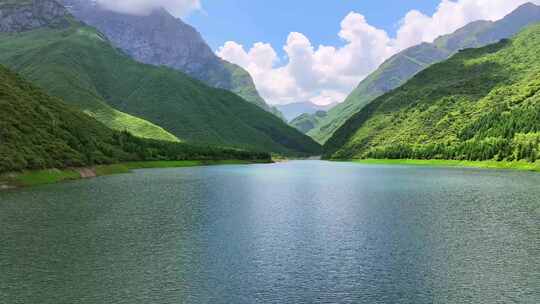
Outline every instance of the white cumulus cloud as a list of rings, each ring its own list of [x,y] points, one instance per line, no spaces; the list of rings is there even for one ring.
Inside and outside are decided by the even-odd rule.
[[[163,8],[169,11],[173,15],[177,17],[183,17],[194,11],[201,9],[201,0],[94,0],[100,5],[105,8],[114,11],[131,14],[146,14],[157,8]]]
[[[443,0],[439,5],[436,11],[432,16],[428,16],[416,10],[409,11],[402,21],[397,34],[397,46],[400,48],[405,48],[425,41],[430,42],[439,36],[453,32],[463,26],[473,21],[482,20],[497,20],[502,18],[520,5],[527,3],[527,2],[540,3],[538,0],[533,1],[529,0],[461,0],[457,1]]]
[[[314,46],[304,34],[296,32],[290,33],[283,48],[287,58],[280,60],[274,48],[269,44],[260,42],[256,43],[249,49],[233,41],[227,41],[216,53],[224,59],[242,66],[251,73],[258,89],[263,97],[272,104],[282,104],[307,100],[320,104],[325,104],[342,101],[359,82],[378,67],[383,61],[399,51],[422,42],[431,42],[438,36],[450,33],[472,21],[481,20],[498,20],[520,5],[532,1],[522,0],[442,0],[434,14],[429,16],[417,10],[411,10],[401,20],[395,37],[390,37],[388,33],[371,25],[362,14],[351,12],[342,21],[339,36],[345,42],[340,46]],[[531,2],[539,4],[540,0]]]

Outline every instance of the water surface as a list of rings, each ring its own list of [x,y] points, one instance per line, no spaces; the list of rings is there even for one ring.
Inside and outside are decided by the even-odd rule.
[[[486,303],[540,303],[540,174],[517,172],[394,166],[373,166],[315,161],[300,161],[268,165],[227,166],[137,171],[133,174],[112,176],[0,193],[0,303],[49,304],[68,303],[157,304],[180,303],[226,303],[243,304],[266,303]]]

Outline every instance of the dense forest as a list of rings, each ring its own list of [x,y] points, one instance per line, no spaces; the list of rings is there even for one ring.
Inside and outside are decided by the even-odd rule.
[[[431,66],[397,89],[378,98],[350,119],[325,145],[326,157],[331,158],[447,159],[470,160],[519,160],[536,161],[540,156],[540,25],[535,25],[525,30],[511,40],[503,40],[496,44],[477,49],[468,49],[460,52],[447,61]]]
[[[198,147],[180,143],[143,139],[134,136],[127,132],[120,132],[111,130],[94,119],[57,99],[48,95],[41,90],[0,65],[0,137],[0,173],[30,169],[59,168],[88,166],[126,161],[175,160],[221,160],[232,159],[262,161],[270,161],[270,155],[266,153],[249,152],[238,150],[207,147]]]

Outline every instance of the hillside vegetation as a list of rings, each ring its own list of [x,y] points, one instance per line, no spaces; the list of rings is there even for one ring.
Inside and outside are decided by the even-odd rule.
[[[525,30],[511,40],[505,40],[483,48],[463,50],[447,61],[432,66],[421,72],[401,87],[376,99],[344,124],[325,145],[326,157],[343,159],[356,158],[488,160],[525,160],[533,162],[540,158],[540,25],[535,25]]]
[[[299,116],[292,120],[289,124],[297,129],[301,132],[305,134],[310,130],[314,128],[321,120],[327,117],[327,112],[323,111],[317,111],[316,113],[310,114],[306,113]]]
[[[320,121],[307,134],[323,144],[331,137],[333,133],[355,114],[376,98],[398,87],[403,84],[416,74],[431,65],[447,59],[461,49],[482,47],[513,36],[529,25],[540,22],[540,7],[531,3],[527,3],[521,6],[501,20],[495,22],[487,21],[477,21],[469,24],[451,34],[440,37],[432,43],[423,43],[405,50],[393,56],[385,62],[374,72],[361,82],[358,86],[347,98],[343,103],[328,111],[328,116]]]
[[[110,11],[102,8],[94,2],[86,0],[60,0],[78,20],[97,29],[105,35],[114,46],[124,51],[137,61],[148,64],[159,66],[165,66],[182,71],[191,77],[199,80],[210,86],[231,91],[247,101],[281,117],[281,113],[274,108],[268,105],[258,92],[251,76],[248,72],[239,66],[220,59],[209,46],[197,30],[163,9],[156,10],[147,15],[136,15]]]
[[[143,131],[137,124],[140,120],[132,119],[133,116],[157,125],[182,141],[202,145],[212,145],[286,154],[320,154],[320,146],[311,139],[285,123],[280,119],[226,90],[214,89],[173,69],[142,64],[135,61],[119,50],[114,48],[104,36],[92,28],[74,22],[66,28],[53,28],[45,27],[25,32],[0,34],[0,63],[7,65],[43,88],[52,95],[60,97],[90,114],[108,126],[118,129],[126,129],[137,135],[163,139],[166,135],[154,136],[152,131]],[[132,116],[125,118],[117,110]],[[111,112],[111,107],[117,111]]]
[[[67,105],[60,100],[50,96],[0,65],[0,127],[0,173],[30,169],[78,167],[130,161],[171,160],[223,160],[230,159],[253,160],[269,160],[270,156],[265,153],[255,153],[236,150],[189,146],[185,144],[141,139],[124,132],[113,131],[89,116]]]

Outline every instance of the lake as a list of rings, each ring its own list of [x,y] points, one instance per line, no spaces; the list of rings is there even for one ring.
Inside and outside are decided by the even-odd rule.
[[[218,303],[252,304],[257,303],[486,303],[539,303],[540,261],[540,173],[396,166],[375,166],[317,161],[295,161],[275,164],[141,170],[133,173],[4,192],[0,193],[0,303],[12,304],[105,303],[121,304]]]

